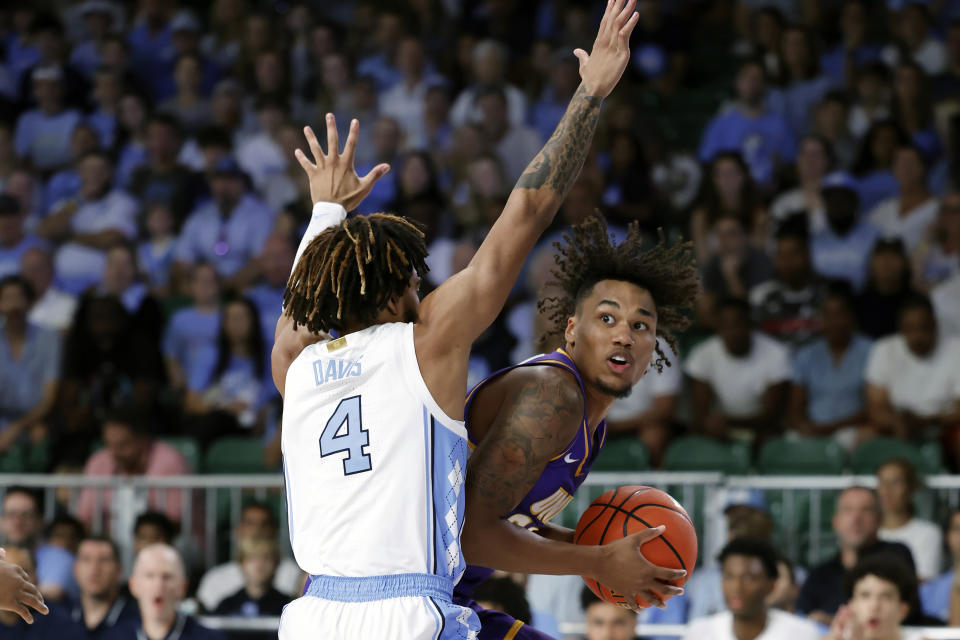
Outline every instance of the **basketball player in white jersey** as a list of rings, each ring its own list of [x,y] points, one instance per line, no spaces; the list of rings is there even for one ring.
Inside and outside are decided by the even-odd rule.
[[[352,169],[358,126],[354,120],[341,155],[333,115],[327,115],[327,154],[323,153],[311,129],[304,129],[314,161],[298,150],[296,155],[308,176],[315,211],[298,251],[284,297],[284,313],[278,322],[272,360],[273,379],[285,400],[282,437],[291,542],[299,566],[312,576],[307,594],[286,607],[280,625],[280,640],[475,638],[480,625],[474,611],[451,604],[452,589],[465,569],[459,541],[464,509],[463,482],[469,445],[462,420],[470,346],[499,314],[529,251],[552,220],[588,152],[604,98],[613,90],[629,60],[628,39],[637,21],[633,0],[609,0],[591,54],[576,49],[582,81],[553,135],[520,177],[503,211],[469,265],[420,302],[416,291],[425,267],[426,248],[421,230],[401,217],[385,214],[347,218],[346,211],[355,208],[389,167],[381,164],[362,179]],[[329,327],[341,335],[335,340],[317,343],[318,335]]]

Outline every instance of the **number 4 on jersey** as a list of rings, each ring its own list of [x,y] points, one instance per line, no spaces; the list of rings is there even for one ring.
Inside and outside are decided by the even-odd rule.
[[[363,452],[363,447],[369,445],[369,433],[362,427],[361,404],[361,399],[359,395],[343,399],[338,405],[335,411],[326,424],[319,440],[321,457],[346,451],[350,453],[343,461],[344,475],[350,475],[371,470],[372,466],[370,455]]]

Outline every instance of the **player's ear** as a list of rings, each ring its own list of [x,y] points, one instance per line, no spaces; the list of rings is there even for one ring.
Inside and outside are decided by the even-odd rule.
[[[566,344],[572,347],[576,343],[577,320],[575,315],[569,317],[566,328],[564,332],[564,336]]]

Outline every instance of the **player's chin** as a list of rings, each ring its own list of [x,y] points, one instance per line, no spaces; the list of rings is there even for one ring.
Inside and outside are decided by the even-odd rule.
[[[595,380],[594,385],[601,393],[620,399],[628,397],[632,391],[633,385],[628,381],[626,382],[617,376],[612,379],[606,380],[602,378]]]

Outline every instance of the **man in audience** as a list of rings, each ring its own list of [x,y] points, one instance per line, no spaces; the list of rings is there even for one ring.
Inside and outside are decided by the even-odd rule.
[[[791,373],[788,349],[775,340],[751,329],[750,308],[744,300],[728,299],[719,303],[717,311],[717,335],[698,345],[690,355],[686,365],[686,372],[691,380],[694,426],[711,437],[722,438],[734,437],[750,441],[763,438],[779,428],[787,388]]]
[[[877,555],[898,556],[913,569],[913,560],[908,548],[901,544],[882,541],[877,538],[880,521],[878,498],[873,490],[858,485],[845,489],[838,497],[832,523],[840,551],[832,558],[813,568],[801,589],[797,604],[798,613],[806,615],[816,622],[829,626],[844,600],[843,580],[846,574],[863,558]]]
[[[946,454],[952,458],[958,456],[955,434],[960,419],[960,340],[938,337],[935,317],[929,298],[915,294],[902,303],[898,317],[898,333],[878,341],[871,350],[866,369],[868,415],[875,432],[909,440],[944,438],[949,445]]]
[[[33,91],[37,104],[36,108],[23,112],[17,120],[14,136],[15,149],[19,157],[41,171],[51,171],[68,163],[70,159],[70,141],[73,129],[81,122],[82,116],[79,111],[67,107],[64,100],[64,72],[60,66],[50,65],[41,66],[37,65],[30,74],[33,85]]]
[[[30,625],[16,613],[6,610],[0,610],[0,637],[4,640],[85,640],[82,628],[54,607],[47,615],[33,615],[33,621]],[[6,561],[19,566],[25,571],[30,582],[37,584],[36,568],[33,556],[27,548],[10,546],[5,549]]]
[[[198,354],[205,349],[217,348],[216,342],[220,327],[220,294],[219,277],[213,265],[205,261],[193,265],[190,289],[193,305],[179,310],[171,316],[164,335],[162,347],[169,384],[175,391],[183,391],[193,372],[193,364]]]
[[[197,598],[205,609],[214,610],[221,601],[244,587],[244,577],[241,565],[236,560],[209,569],[203,576],[197,589]],[[278,523],[275,514],[269,505],[253,501],[243,507],[240,519],[234,529],[234,544],[238,545],[247,538],[264,538],[276,540],[278,533]],[[273,587],[283,594],[297,595],[302,585],[302,574],[295,562],[288,558],[282,558],[273,581]]]
[[[900,640],[905,637],[901,625],[908,615],[917,590],[917,583],[910,567],[901,559],[894,556],[872,555],[857,563],[845,580],[846,605],[840,608],[824,640]]]
[[[585,614],[586,633],[583,640],[633,640],[635,636],[635,629],[637,622],[637,614],[630,609],[601,600],[589,588],[584,587],[581,594],[581,606]]]
[[[950,512],[945,522],[944,536],[949,554],[950,567],[937,577],[927,581],[920,585],[920,599],[925,614],[945,621],[950,626],[960,626],[960,582],[957,578],[960,574],[960,509],[954,508]]]
[[[35,294],[25,279],[15,274],[0,278],[0,454],[5,453],[21,440],[37,442],[46,437],[48,430],[46,421],[54,406],[60,376],[61,354],[60,337],[54,332],[28,323],[28,312]]]
[[[807,437],[832,436],[849,451],[857,443],[858,429],[866,423],[866,404],[864,374],[872,342],[856,332],[856,320],[853,296],[849,283],[837,281],[830,284],[820,310],[821,337],[798,350],[793,361],[793,379],[790,392],[788,418],[791,429]]]
[[[135,633],[135,627],[139,622],[139,612],[135,602],[120,593],[120,583],[123,573],[119,548],[110,538],[99,536],[88,536],[80,542],[74,567],[74,574],[80,589],[80,600],[73,605],[70,614],[73,621],[84,626],[87,640],[103,640],[109,637],[114,630],[123,631],[131,636]]]
[[[189,467],[182,454],[173,447],[152,437],[150,418],[143,409],[123,407],[110,413],[103,421],[102,434],[105,447],[91,455],[83,469],[86,476],[163,476],[184,475],[189,473]],[[108,530],[115,531],[118,539],[131,529],[135,506],[131,504],[114,504],[113,490],[104,490],[99,504],[108,523]],[[179,522],[182,515],[181,502],[183,498],[181,490],[150,490],[147,501],[154,508],[160,508],[175,522]],[[97,502],[94,488],[82,490],[77,508],[77,515],[88,524],[93,522],[97,516],[95,512]]]
[[[870,222],[879,229],[884,237],[898,237],[903,241],[908,251],[912,252],[925,238],[929,228],[937,218],[941,202],[929,192],[927,185],[927,174],[924,156],[920,149],[914,146],[903,146],[896,150],[892,169],[899,188],[898,195],[883,201],[868,213]]]
[[[910,550],[916,566],[916,573],[919,580],[924,582],[939,575],[942,564],[942,554],[943,540],[940,527],[932,522],[916,517],[912,499],[920,484],[916,470],[911,462],[904,458],[896,458],[884,462],[877,470],[877,492],[881,508],[882,517],[878,537],[883,540],[902,543]]]
[[[295,250],[288,238],[278,233],[274,233],[266,241],[259,259],[262,272],[262,281],[248,289],[245,294],[256,306],[260,314],[261,325],[267,345],[272,344],[276,325],[283,307],[282,300],[288,277],[292,269]]]
[[[179,612],[179,607],[186,594],[187,580],[183,563],[178,552],[168,545],[156,544],[144,548],[137,556],[129,582],[131,594],[136,598],[139,607],[141,622],[136,626],[134,637],[144,640],[165,640],[175,638],[182,640],[223,640],[224,636],[219,632],[202,626],[192,618]]]
[[[35,573],[37,586],[48,602],[59,602],[70,596],[77,596],[78,590],[72,571],[74,560],[73,554],[59,547],[40,543],[40,537],[43,526],[39,497],[35,492],[24,487],[9,486],[4,494],[0,516],[0,541],[5,545],[22,547],[31,554],[31,573]]]
[[[134,554],[136,554],[149,545],[159,543],[172,545],[177,534],[177,525],[161,512],[152,510],[141,513],[136,519],[133,529]]]
[[[777,553],[767,541],[748,538],[737,538],[728,543],[721,552],[719,559],[722,573],[722,591],[728,609],[707,618],[695,619],[690,622],[683,640],[725,640],[732,637],[736,640],[747,640],[762,639],[818,640],[821,632],[814,623],[789,613],[768,607],[767,600],[773,591],[778,576]]]
[[[816,272],[823,277],[841,279],[848,282],[859,292],[866,282],[869,257],[880,232],[870,223],[859,218],[859,195],[855,179],[846,172],[836,172],[824,177],[821,191],[827,223],[821,228],[814,231],[810,243],[811,259]]]
[[[276,539],[249,537],[239,540],[236,557],[244,578],[244,585],[240,590],[221,601],[214,611],[215,615],[252,617],[263,616],[279,616],[283,608],[291,599],[292,595],[279,592],[272,585],[280,560],[280,554]]]
[[[0,193],[0,278],[21,272],[20,262],[24,253],[31,248],[44,246],[43,240],[30,234],[26,234],[24,230],[25,215],[18,200],[12,196]]]
[[[34,290],[36,298],[28,314],[29,322],[38,326],[64,333],[72,323],[77,304],[76,297],[61,290],[53,284],[54,273],[53,258],[49,251],[39,248],[33,248],[26,251],[21,259],[22,274]]]
[[[750,302],[759,328],[792,348],[796,348],[804,344],[812,338],[817,329],[817,314],[824,292],[823,282],[812,269],[808,236],[808,225],[804,216],[796,215],[783,221],[776,234],[776,247],[774,255],[774,278],[750,290]]]

